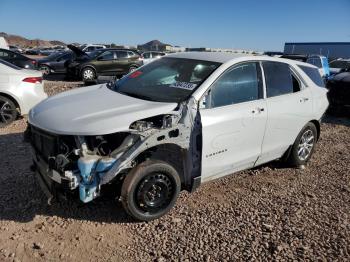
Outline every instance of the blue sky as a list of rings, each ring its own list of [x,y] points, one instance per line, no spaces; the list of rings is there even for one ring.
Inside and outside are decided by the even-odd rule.
[[[31,38],[39,38],[47,40],[61,40],[67,42],[96,43],[141,44],[153,39],[157,39],[170,44],[191,47],[203,47],[242,48],[260,50],[283,50],[284,42],[315,41],[343,41],[350,42],[350,0],[217,0],[213,1],[187,0],[171,1],[165,0],[141,1],[83,0],[85,1],[63,0],[58,1],[42,0],[21,1],[15,0],[0,0],[0,30],[12,34],[16,34]]]

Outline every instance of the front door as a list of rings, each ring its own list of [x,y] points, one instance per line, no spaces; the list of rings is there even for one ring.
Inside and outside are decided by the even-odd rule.
[[[100,75],[115,75],[114,66],[115,56],[115,52],[110,50],[104,52],[98,57],[96,62],[94,62],[95,66],[97,70]]]
[[[266,102],[263,98],[263,85],[261,73],[261,68],[259,62],[249,62],[236,65],[226,71],[211,87],[201,104],[205,104],[205,108],[200,109],[203,139],[202,162],[202,181],[210,180],[240,170],[252,167],[260,155],[267,117],[266,108]]]

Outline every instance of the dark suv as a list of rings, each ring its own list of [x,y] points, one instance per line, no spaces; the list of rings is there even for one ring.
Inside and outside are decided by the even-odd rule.
[[[88,54],[73,46],[68,46],[76,55],[76,59],[69,63],[67,68],[67,72],[68,76],[80,79],[84,81],[92,81],[96,80],[100,76],[120,76],[128,73],[134,70],[143,64],[139,54],[136,51],[127,49],[100,49],[95,51]]]

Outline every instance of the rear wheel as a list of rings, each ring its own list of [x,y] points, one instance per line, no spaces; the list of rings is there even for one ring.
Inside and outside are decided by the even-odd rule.
[[[134,71],[138,68],[135,66],[131,66],[129,69],[129,73]]]
[[[82,80],[85,81],[91,81],[95,80],[96,76],[95,70],[89,67],[82,69]]]
[[[51,72],[50,68],[48,66],[44,65],[43,65],[41,66],[40,67],[40,71],[45,75],[49,75]]]
[[[301,130],[301,131],[298,136],[293,145],[292,148],[291,152],[289,156],[288,163],[293,166],[302,166],[306,164],[310,159],[312,154],[313,154],[314,150],[317,140],[317,130],[314,124],[310,122]]]
[[[137,220],[146,221],[152,220],[160,217],[167,213],[175,204],[181,188],[181,183],[180,178],[176,170],[172,166],[165,162],[157,160],[147,160],[136,167],[127,175],[123,183],[121,196],[123,205],[128,214]]]
[[[16,118],[18,113],[15,105],[11,100],[6,97],[0,96],[0,127],[6,126],[7,125],[13,122]]]

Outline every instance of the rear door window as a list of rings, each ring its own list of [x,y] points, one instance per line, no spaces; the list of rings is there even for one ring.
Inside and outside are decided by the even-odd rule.
[[[322,87],[326,87],[325,86],[324,82],[320,74],[318,69],[307,66],[298,65],[298,66],[312,81],[312,82],[318,86]]]
[[[125,51],[116,51],[117,55],[118,60],[119,59],[123,59],[128,58],[128,53]]]
[[[265,76],[266,86],[267,97],[273,97],[296,92],[300,91],[300,86],[299,82],[292,72],[289,65],[285,63],[278,62],[264,61],[263,64],[264,72]]]

